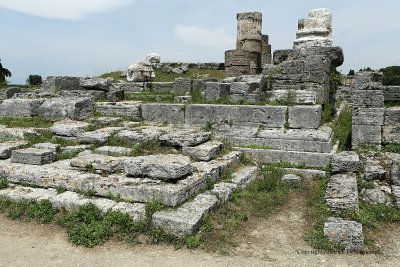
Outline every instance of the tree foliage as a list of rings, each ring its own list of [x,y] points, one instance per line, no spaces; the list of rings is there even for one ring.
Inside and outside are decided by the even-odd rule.
[[[42,77],[39,75],[29,75],[28,79],[27,79],[26,83],[30,85],[41,85],[43,81],[42,82]]]
[[[400,87],[400,66],[391,66],[384,68],[380,69],[380,70],[383,74],[383,84],[386,85],[399,85]]]
[[[0,85],[4,84],[6,83],[6,79],[8,76],[8,78],[12,76],[11,71],[6,68],[3,67],[1,63],[1,58],[0,61]]]

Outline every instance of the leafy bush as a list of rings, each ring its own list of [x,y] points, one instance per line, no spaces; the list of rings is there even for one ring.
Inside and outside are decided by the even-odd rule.
[[[386,85],[400,85],[400,66],[391,66],[389,67],[388,67],[380,69],[380,70],[383,74],[383,84]]]
[[[41,85],[43,82],[42,77],[39,75],[29,75],[28,80],[27,78],[26,83],[32,86],[39,85]]]

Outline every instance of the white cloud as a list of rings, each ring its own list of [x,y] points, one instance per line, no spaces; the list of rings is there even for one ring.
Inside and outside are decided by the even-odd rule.
[[[132,3],[135,0],[0,0],[0,8],[2,8],[35,16],[53,19],[72,20],[81,20],[88,14],[93,13],[106,12],[119,7]]]
[[[184,42],[184,43],[196,45],[216,47],[220,47],[224,48],[227,47],[231,47],[235,45],[235,37],[229,34],[227,30],[222,27],[211,29],[202,28],[197,26],[185,25],[175,25],[174,32],[177,38]]]

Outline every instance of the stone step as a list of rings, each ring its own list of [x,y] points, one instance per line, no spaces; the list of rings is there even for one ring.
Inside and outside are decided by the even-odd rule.
[[[224,139],[236,146],[253,146],[268,147],[274,150],[281,150],[306,152],[329,153],[332,149],[332,144],[333,136],[332,129],[328,127],[321,127],[317,129],[266,129],[251,127],[232,127],[228,125],[224,125],[216,128],[216,137]]]
[[[0,159],[7,159],[11,157],[11,154],[13,150],[19,149],[23,147],[24,146],[28,145],[28,142],[26,141],[8,141],[6,142],[0,143]]]
[[[326,190],[325,198],[328,206],[334,214],[338,215],[342,215],[348,212],[358,212],[358,196],[357,179],[355,174],[350,173],[348,174],[338,174],[331,176],[331,177]]]
[[[165,210],[157,212],[153,215],[153,225],[161,228],[168,233],[178,237],[182,237],[195,234],[208,214],[215,209],[221,204],[228,201],[233,192],[239,188],[243,189],[253,180],[257,177],[257,167],[245,167],[233,174],[230,182],[223,182],[215,184],[213,189],[196,196],[193,200],[182,205],[175,209]]]
[[[17,163],[36,165],[40,165],[47,164],[52,162],[56,159],[56,155],[55,152],[49,149],[29,148],[25,148],[27,149],[19,149],[12,151],[11,157],[11,161]]]
[[[132,101],[125,101],[121,102],[97,102],[95,105],[95,111],[103,116],[128,117],[132,119],[132,120],[141,121],[142,119],[141,110],[141,106],[140,102]]]
[[[78,208],[83,205],[91,203],[98,207],[101,211],[105,213],[109,210],[118,211],[128,214],[135,221],[143,220],[145,216],[145,204],[139,203],[116,202],[112,200],[101,198],[86,198],[74,192],[68,191],[58,194],[55,189],[51,189],[35,188],[19,186],[12,186],[2,190],[0,190],[0,197],[16,202],[23,201],[29,201],[38,202],[42,200],[48,200],[52,203],[53,207],[59,209],[64,208],[70,211]]]
[[[234,147],[235,150],[241,151],[252,158],[255,161],[261,163],[278,163],[283,162],[292,164],[297,165],[302,165],[313,168],[324,168],[330,165],[333,155],[337,149],[337,145],[335,145],[330,153],[305,152],[289,151],[282,150],[264,149],[254,149],[250,148]]]
[[[358,223],[354,221],[349,221],[334,217],[330,217],[324,225],[324,236],[327,237],[330,241],[344,246],[345,251],[353,252],[357,252],[362,250],[364,241],[364,237],[363,233],[362,224]]]
[[[182,147],[182,153],[185,155],[189,156],[193,159],[196,160],[205,161],[209,161],[214,158],[222,151],[223,147],[223,143],[221,142],[214,141],[212,142],[207,142],[197,146],[193,147]]]
[[[40,187],[51,188],[62,187],[70,191],[92,191],[96,196],[107,197],[113,195],[118,196],[127,201],[146,203],[153,200],[158,200],[169,206],[177,206],[181,204],[205,187],[210,176],[213,180],[218,180],[223,171],[239,163],[241,152],[234,151],[215,160],[208,162],[197,162],[203,164],[197,167],[193,164],[197,169],[193,174],[172,183],[164,181],[139,177],[128,177],[123,174],[117,174],[105,176],[81,171],[81,169],[71,166],[71,160],[63,160],[40,166],[14,163],[9,160],[0,160],[0,172],[4,178],[8,179],[10,182],[19,184],[24,183],[33,184]]]

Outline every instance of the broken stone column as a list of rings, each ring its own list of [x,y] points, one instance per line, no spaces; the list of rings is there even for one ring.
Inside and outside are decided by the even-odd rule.
[[[143,62],[139,63],[130,65],[127,71],[127,80],[133,82],[146,82],[154,80],[155,76],[154,70],[153,69],[151,63],[144,63]]]
[[[324,46],[328,47],[332,46],[332,15],[329,9],[323,8],[315,9],[310,11],[307,18],[299,20],[298,25],[298,30],[296,34],[296,38],[297,38],[294,42],[294,49],[306,48],[316,46]]]
[[[261,33],[262,27],[262,13],[256,12],[251,12],[247,13],[241,13],[237,14],[237,33],[238,31],[236,49],[241,50],[249,51],[250,52],[261,53],[261,43],[262,37]]]
[[[241,13],[237,14],[237,31],[238,33],[236,46],[236,50],[229,50],[225,52],[225,65],[226,77],[236,77],[242,75],[253,75],[261,73],[261,66],[271,61],[271,47],[268,43],[268,35],[261,35],[262,25],[262,14],[258,12],[250,12],[246,13]]]
[[[270,44],[269,43],[269,36],[267,35],[262,35],[261,50],[262,50],[261,55],[261,66],[263,66],[266,64],[271,64],[272,59],[272,55],[271,53],[272,49]]]

